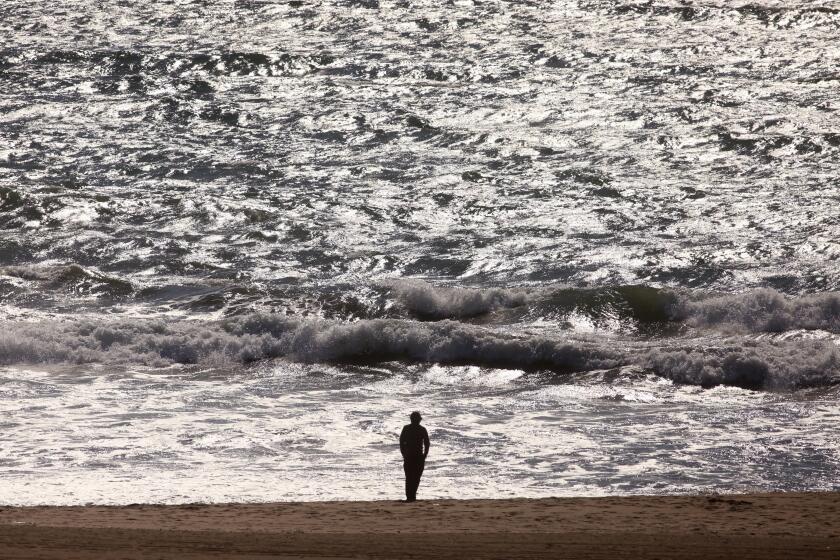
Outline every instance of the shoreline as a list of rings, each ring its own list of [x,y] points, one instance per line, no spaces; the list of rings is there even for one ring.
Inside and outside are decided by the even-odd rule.
[[[10,559],[201,558],[527,558],[550,557],[579,558],[835,558],[840,556],[840,492],[746,494],[478,500],[430,500],[407,504],[394,501],[100,506],[0,506],[0,556]]]

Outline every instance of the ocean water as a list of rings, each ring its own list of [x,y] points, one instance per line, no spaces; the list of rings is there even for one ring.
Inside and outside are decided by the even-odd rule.
[[[419,497],[490,497],[816,490],[840,489],[840,41],[840,5],[835,1],[363,0],[92,2],[32,2],[0,5],[0,478],[0,504],[159,503],[400,498],[403,490],[397,437],[411,410],[421,409],[433,443]]]

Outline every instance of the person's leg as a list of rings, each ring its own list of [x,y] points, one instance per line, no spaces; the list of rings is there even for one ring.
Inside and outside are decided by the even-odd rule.
[[[416,496],[419,486],[420,480],[424,466],[424,461],[421,457],[413,462],[412,483],[410,500],[416,500]]]
[[[416,495],[419,482],[419,475],[417,466],[416,462],[413,462],[412,466],[410,495],[408,499],[412,501],[416,500]]]
[[[406,475],[406,499],[413,502],[416,498],[416,494],[419,483],[419,465],[417,459],[411,458],[404,462],[404,467]]]
[[[416,499],[416,494],[418,490],[420,482],[424,469],[425,463],[425,459],[421,457],[418,461],[417,467],[416,482],[413,489],[413,493]]]
[[[411,466],[410,461],[404,460],[405,486],[406,499],[410,501],[412,492],[411,490],[413,483],[411,472]]]

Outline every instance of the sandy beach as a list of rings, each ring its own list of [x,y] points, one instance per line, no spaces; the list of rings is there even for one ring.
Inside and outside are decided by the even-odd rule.
[[[3,559],[230,558],[739,558],[840,558],[840,493],[781,493],[728,496],[692,496],[483,500],[436,500],[405,504],[397,502],[344,502],[159,506],[153,505],[62,507],[3,507],[0,511],[0,555]]]

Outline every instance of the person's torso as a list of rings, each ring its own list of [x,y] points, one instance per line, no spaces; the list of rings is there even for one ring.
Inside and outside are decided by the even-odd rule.
[[[427,433],[424,427],[420,425],[409,424],[404,427],[402,439],[404,443],[403,449],[406,455],[415,456],[423,456],[423,442]]]

